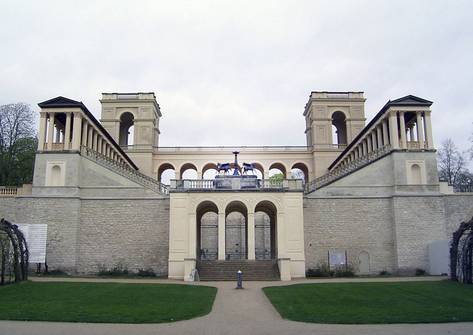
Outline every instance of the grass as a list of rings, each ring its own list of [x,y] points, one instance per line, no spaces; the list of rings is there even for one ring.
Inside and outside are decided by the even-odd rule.
[[[104,323],[157,323],[177,321],[205,315],[210,312],[216,295],[217,289],[213,287],[170,284],[136,284],[114,283],[77,283],[55,282],[46,283],[32,282],[0,286],[0,319],[7,320],[52,321]]]
[[[264,292],[283,318],[296,321],[319,323],[344,324],[413,323],[421,323],[473,321],[473,285],[464,285],[454,282],[442,281],[440,282],[413,282],[391,283],[341,283],[305,284],[263,288]]]

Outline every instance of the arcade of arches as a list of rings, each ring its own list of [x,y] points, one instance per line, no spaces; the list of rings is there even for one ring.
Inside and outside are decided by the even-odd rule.
[[[241,192],[237,193],[227,192],[197,193],[180,192],[172,192],[170,196],[170,231],[169,278],[186,279],[185,276],[191,272],[187,270],[194,268],[197,260],[237,260],[246,259],[251,260],[278,259],[281,277],[297,278],[305,276],[304,238],[303,233],[302,192]]]

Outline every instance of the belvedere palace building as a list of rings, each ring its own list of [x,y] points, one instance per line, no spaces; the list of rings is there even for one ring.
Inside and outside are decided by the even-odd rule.
[[[439,182],[431,121],[432,102],[412,95],[388,101],[371,120],[366,121],[363,92],[311,92],[304,109],[300,129],[306,133],[306,146],[182,147],[162,147],[159,141],[162,112],[154,93],[103,93],[100,121],[96,119],[83,103],[62,96],[40,103],[39,141],[32,186],[15,189],[2,188],[0,198],[0,216],[14,223],[29,224],[47,224],[46,261],[49,267],[75,274],[89,274],[119,266],[133,272],[149,269],[160,275],[176,279],[193,280],[197,269],[201,279],[233,279],[235,269],[243,269],[245,279],[288,279],[304,277],[308,269],[324,266],[353,269],[356,274],[411,273],[420,268],[432,274],[448,273],[448,241],[459,224],[473,216],[473,194],[453,192],[451,187]]]

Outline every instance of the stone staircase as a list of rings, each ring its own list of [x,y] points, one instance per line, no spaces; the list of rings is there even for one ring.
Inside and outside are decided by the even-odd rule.
[[[199,275],[201,281],[236,281],[236,274],[238,270],[241,270],[243,274],[243,281],[263,281],[278,280],[280,279],[278,266],[276,260],[230,260],[226,261],[197,261],[197,268]]]

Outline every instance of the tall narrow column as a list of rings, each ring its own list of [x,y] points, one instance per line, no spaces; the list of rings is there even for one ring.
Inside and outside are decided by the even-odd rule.
[[[372,147],[371,136],[369,133],[366,138],[367,146],[367,153],[373,152],[372,151]]]
[[[406,131],[404,113],[404,111],[400,111],[399,117],[400,123],[401,147],[402,149],[406,149],[407,148]]]
[[[383,147],[382,140],[382,132],[381,127],[379,124],[376,128],[377,142],[378,148],[382,148]]]
[[[86,120],[84,120],[83,130],[82,137],[82,146],[87,146],[88,129],[88,124]]]
[[[414,130],[414,126],[411,124],[409,127],[409,140],[410,142],[414,142],[415,140]]]
[[[96,151],[97,151],[97,132],[93,131],[92,140],[92,149]]]
[[[373,148],[373,152],[374,151],[378,149],[378,146],[376,136],[376,131],[373,131],[371,134],[371,139]]]
[[[255,260],[255,216],[254,212],[248,212],[247,233],[247,238],[248,260]]]
[[[218,260],[225,260],[225,212],[220,212],[218,215]]]
[[[422,112],[418,111],[416,115],[417,117],[417,139],[419,144],[419,148],[422,149],[424,148],[424,134],[422,116]]]
[[[81,139],[82,133],[81,135],[82,125],[82,117],[80,113],[75,111],[74,116],[74,120],[72,138],[72,150],[80,150]]]
[[[389,126],[390,138],[390,142],[392,149],[399,149],[399,138],[398,133],[397,118],[397,114],[395,111],[391,111],[389,115]]]
[[[49,119],[48,136],[47,149],[50,150],[52,150],[52,148],[54,132],[55,114],[53,113],[49,113]]]
[[[426,139],[427,143],[426,147],[429,149],[434,149],[433,139],[432,132],[431,120],[430,111],[426,111],[425,113],[424,111],[424,116],[426,135]]]
[[[66,114],[66,121],[64,135],[64,150],[69,150],[70,146],[71,132],[71,118],[72,116],[70,112],[69,112],[67,113]]]
[[[88,140],[87,144],[88,148],[93,149],[93,128],[89,123],[88,130]]]
[[[188,216],[188,222],[189,224],[188,229],[189,247],[188,254],[188,258],[192,259],[196,259],[197,253],[197,230],[196,217],[196,213],[189,213]]]
[[[38,137],[38,150],[43,152],[45,143],[46,137],[45,139],[46,135],[47,119],[46,114],[45,112],[41,112],[40,115],[40,119]]]
[[[389,144],[388,129],[387,121],[385,118],[382,122],[383,141],[383,146],[385,146]]]

